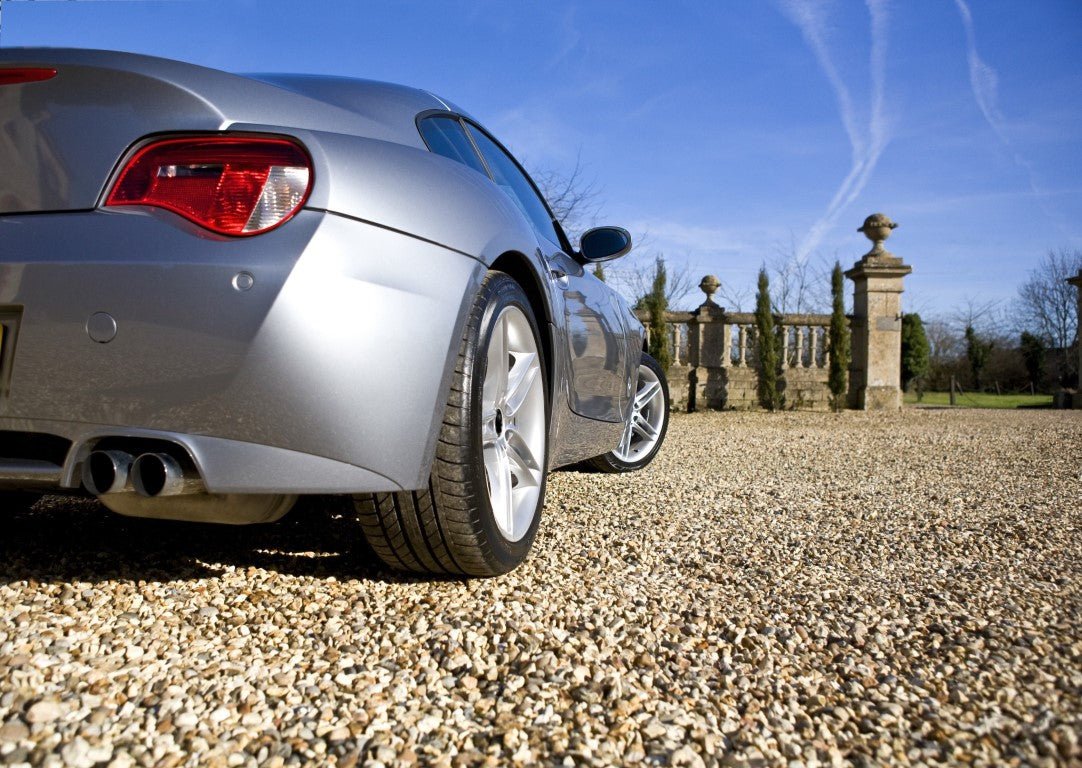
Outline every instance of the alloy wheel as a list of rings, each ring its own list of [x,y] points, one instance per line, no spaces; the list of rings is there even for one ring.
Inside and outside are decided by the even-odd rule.
[[[496,524],[502,536],[513,542],[520,540],[530,529],[536,515],[545,470],[544,466],[546,431],[545,405],[540,356],[529,320],[518,306],[511,305],[503,308],[494,323],[487,350],[487,366],[483,385],[481,425],[483,457],[489,499]]]
[[[656,372],[647,365],[639,365],[638,384],[629,420],[625,424],[623,435],[619,445],[613,453],[619,460],[631,464],[638,461],[652,450],[660,438],[665,417],[665,398],[661,382]]]

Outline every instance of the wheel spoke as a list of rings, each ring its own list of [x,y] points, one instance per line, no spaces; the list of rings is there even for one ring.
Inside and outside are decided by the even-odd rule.
[[[511,473],[518,481],[517,487],[526,486],[540,487],[542,472],[540,463],[533,454],[531,448],[518,432],[507,431],[507,455]]]
[[[635,409],[640,410],[651,401],[654,397],[661,389],[661,384],[657,381],[652,381],[647,384],[637,392],[635,399]]]
[[[489,487],[489,496],[492,509],[496,521],[509,529],[513,524],[513,513],[511,471],[507,448],[500,442],[496,442],[484,449],[486,475]]]
[[[509,371],[507,378],[506,404],[505,415],[511,417],[519,410],[532,388],[535,381],[539,378],[540,368],[537,355],[533,353],[514,353],[514,364]]]
[[[490,338],[487,359],[487,369],[483,391],[485,412],[494,411],[496,406],[504,399],[507,391],[509,362],[507,316],[503,315],[497,319]]]
[[[482,442],[484,446],[488,446],[494,442],[498,436],[498,432],[496,424],[497,420],[497,415],[494,407],[492,410],[482,414],[481,426],[482,434]]]
[[[651,441],[656,439],[658,435],[657,429],[639,414],[636,414],[633,424],[634,431],[640,434],[643,438]]]
[[[620,450],[620,454],[625,457],[629,455],[631,448],[631,444],[633,437],[632,421],[629,420],[625,425],[621,441]]]

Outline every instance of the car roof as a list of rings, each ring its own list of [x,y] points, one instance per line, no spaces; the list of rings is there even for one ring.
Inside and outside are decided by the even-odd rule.
[[[388,126],[398,126],[413,131],[415,117],[424,111],[439,110],[460,111],[448,102],[425,90],[397,84],[372,80],[337,76],[284,73],[255,73],[244,76],[342,108]]]
[[[195,94],[217,113],[242,122],[266,122],[275,114],[298,120],[297,125],[305,124],[423,147],[415,123],[416,115],[431,110],[464,113],[449,102],[421,89],[379,81],[339,76],[284,73],[235,74],[184,62],[140,54],[104,50],[61,48],[0,48],[0,63],[75,65],[122,71],[151,78]]]

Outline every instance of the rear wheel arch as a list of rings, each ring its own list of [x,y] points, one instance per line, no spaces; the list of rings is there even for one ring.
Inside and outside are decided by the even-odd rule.
[[[376,554],[389,566],[405,572],[491,576],[506,572],[526,559],[536,534],[544,501],[548,452],[547,397],[540,351],[542,335],[524,289],[508,273],[490,269],[471,308],[457,356],[455,374],[440,427],[439,442],[427,487],[419,491],[354,495],[362,529]]]
[[[550,406],[557,386],[555,373],[556,367],[552,335],[550,328],[554,321],[553,316],[543,285],[534,265],[521,252],[509,251],[502,254],[490,265],[490,269],[506,273],[516,281],[525,293],[540,329],[543,356],[549,388],[549,400]]]

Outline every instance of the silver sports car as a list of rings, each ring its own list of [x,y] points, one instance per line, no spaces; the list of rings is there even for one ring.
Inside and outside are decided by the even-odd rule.
[[[391,567],[414,572],[484,575],[506,572],[525,559],[538,529],[548,469],[585,461],[603,471],[631,471],[650,463],[664,440],[669,411],[665,374],[644,351],[644,330],[624,300],[592,275],[589,264],[619,257],[632,247],[626,230],[594,228],[573,248],[535,185],[508,151],[462,108],[423,90],[364,80],[296,75],[239,76],[184,63],[124,53],[65,49],[2,49],[0,59],[0,484],[8,506],[43,493],[88,491],[118,514],[222,523],[272,522],[304,494],[351,495],[370,545]]]

